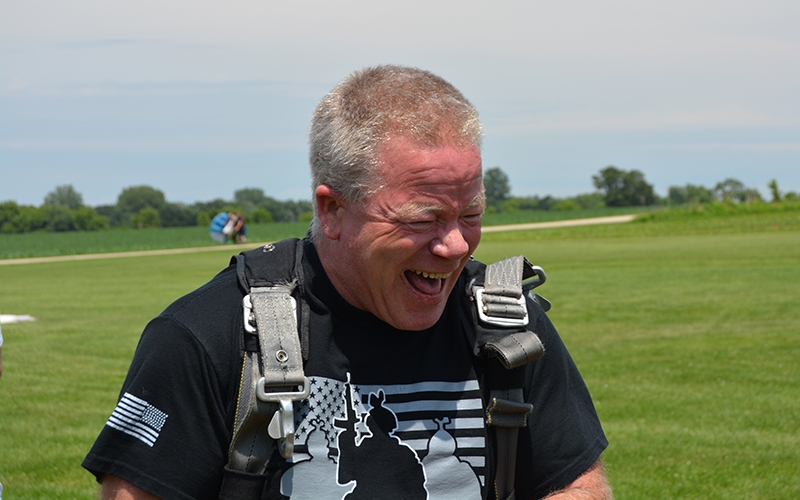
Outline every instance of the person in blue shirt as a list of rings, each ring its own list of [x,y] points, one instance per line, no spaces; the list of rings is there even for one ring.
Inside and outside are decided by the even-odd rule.
[[[209,233],[212,239],[217,242],[222,244],[231,243],[243,243],[247,241],[246,234],[245,218],[240,213],[221,212],[212,219],[209,229]]]

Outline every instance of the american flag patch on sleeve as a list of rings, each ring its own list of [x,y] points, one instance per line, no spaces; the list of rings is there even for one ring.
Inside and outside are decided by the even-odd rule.
[[[168,415],[145,401],[126,392],[122,397],[108,420],[106,425],[129,435],[152,447],[157,439]]]

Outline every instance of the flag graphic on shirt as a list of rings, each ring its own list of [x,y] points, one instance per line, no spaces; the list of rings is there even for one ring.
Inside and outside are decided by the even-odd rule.
[[[106,425],[129,435],[152,447],[157,439],[168,415],[145,401],[126,392],[121,398],[112,414],[109,418]]]
[[[292,498],[321,500],[340,499],[351,494],[357,496],[354,489],[359,487],[358,481],[343,479],[339,467],[347,450],[342,448],[346,428],[356,433],[355,445],[349,447],[349,452],[367,445],[372,433],[367,416],[397,422],[390,434],[396,439],[395,444],[412,450],[425,475],[425,487],[429,500],[468,500],[480,498],[481,488],[485,478],[485,432],[480,388],[476,379],[457,382],[430,381],[412,384],[376,386],[352,383],[321,377],[309,377],[312,389],[309,398],[296,406],[295,419],[296,429],[294,454],[288,460],[292,467],[283,477],[281,493]],[[351,401],[354,413],[347,416],[345,409]],[[381,472],[369,470],[363,473],[372,476]],[[459,477],[453,485],[453,474]]]

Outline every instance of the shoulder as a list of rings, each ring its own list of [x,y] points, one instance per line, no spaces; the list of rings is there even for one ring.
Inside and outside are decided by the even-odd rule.
[[[303,271],[298,265],[305,246],[302,239],[290,238],[275,243],[271,243],[237,255],[230,263],[237,264],[238,268],[239,279],[246,281],[249,286],[271,286],[277,283],[289,281]]]
[[[176,300],[163,311],[159,317],[170,318],[192,330],[199,329],[206,329],[211,321],[213,326],[222,326],[219,321],[226,321],[238,311],[244,294],[237,281],[235,266],[228,266],[207,283],[193,291]]]
[[[143,354],[170,346],[177,348],[196,350],[208,359],[219,371],[228,372],[228,367],[237,364],[235,360],[240,350],[239,333],[242,323],[242,301],[244,294],[237,282],[235,266],[229,266],[204,285],[178,299],[171,304],[158,316],[149,322],[142,335],[139,348],[144,349]]]

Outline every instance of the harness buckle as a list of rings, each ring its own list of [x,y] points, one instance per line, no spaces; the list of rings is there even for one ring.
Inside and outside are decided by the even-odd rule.
[[[266,379],[262,376],[258,381],[256,387],[258,399],[265,402],[279,402],[283,400],[298,401],[307,398],[310,393],[310,383],[307,377],[304,377],[303,382],[302,389],[297,391],[277,392],[271,392],[267,391]]]
[[[474,297],[477,304],[477,310],[479,318],[484,323],[503,327],[516,326],[523,326],[527,325],[529,321],[525,296],[521,295],[518,297],[499,296],[491,294],[486,294],[484,287],[474,287]]]
[[[310,395],[310,381],[304,376],[302,390],[286,392],[267,392],[266,387],[266,379],[263,377],[258,380],[256,387],[258,399],[265,402],[279,403],[279,407],[268,425],[268,435],[278,441],[278,448],[282,458],[287,458],[293,453],[295,429],[294,422],[293,402],[305,399]]]

